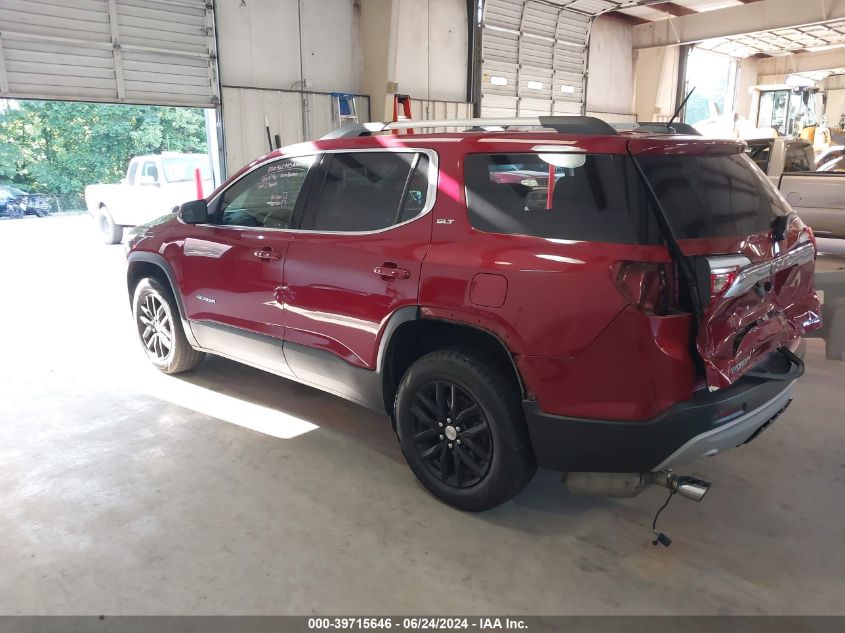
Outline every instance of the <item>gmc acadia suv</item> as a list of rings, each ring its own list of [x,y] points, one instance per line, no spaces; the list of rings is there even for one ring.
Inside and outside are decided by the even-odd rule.
[[[671,468],[752,440],[789,404],[795,380],[803,373],[801,335],[821,324],[813,283],[814,236],[744,152],[744,143],[633,131],[621,133],[599,120],[582,117],[540,117],[542,129],[425,134],[348,133],[275,151],[249,164],[205,200],[183,204],[179,212],[135,230],[128,243],[128,288],[140,338],[151,361],[166,374],[194,369],[208,351],[333,393],[389,415],[405,458],[422,484],[441,500],[464,510],[481,511],[505,502],[527,484],[538,466],[564,471],[577,491],[633,495],[646,483],[672,484]]]

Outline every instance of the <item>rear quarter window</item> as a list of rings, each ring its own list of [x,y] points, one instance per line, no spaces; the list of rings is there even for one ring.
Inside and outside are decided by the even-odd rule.
[[[638,159],[664,210],[677,239],[689,239],[740,236],[764,232],[770,229],[775,218],[787,212],[787,207],[780,195],[767,178],[756,169],[751,159],[743,154],[730,155],[640,156]]]
[[[474,228],[484,232],[533,236],[545,238],[630,244],[661,242],[647,194],[628,156],[620,155],[574,154],[471,154],[465,158],[464,172],[469,219]]]

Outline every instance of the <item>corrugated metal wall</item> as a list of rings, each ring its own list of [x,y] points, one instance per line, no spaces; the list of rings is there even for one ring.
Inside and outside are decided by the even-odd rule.
[[[587,69],[587,50],[592,20],[599,14],[618,7],[621,3],[610,0],[485,0],[482,18],[482,116],[517,116],[582,114],[584,110]]]
[[[4,0],[0,4],[0,97],[61,99],[210,107],[218,103],[213,7],[203,0]]]

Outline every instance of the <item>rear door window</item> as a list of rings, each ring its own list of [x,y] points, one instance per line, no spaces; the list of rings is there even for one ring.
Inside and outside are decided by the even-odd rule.
[[[383,229],[415,217],[425,208],[428,191],[428,161],[425,155],[413,152],[350,152],[324,155],[322,167],[322,182],[318,187],[315,201],[308,204],[300,228],[306,230],[333,232],[365,232]]]
[[[474,228],[486,232],[534,236],[548,238],[631,244],[660,244],[660,238],[647,193],[629,157],[623,155],[557,154],[471,154],[465,158],[465,180],[469,219]],[[553,183],[551,194],[549,190],[550,179]]]
[[[786,146],[784,165],[784,172],[807,172],[813,170],[814,162],[814,154],[811,146],[800,143],[791,143]]]
[[[154,183],[158,183],[159,181],[158,169],[155,163],[151,161],[148,161],[143,163],[141,174],[141,176],[145,177],[148,181]]]
[[[663,208],[677,239],[687,239],[740,236],[764,232],[770,229],[775,218],[788,212],[784,201],[768,179],[754,168],[752,160],[743,154],[726,155],[640,156],[637,157]]]

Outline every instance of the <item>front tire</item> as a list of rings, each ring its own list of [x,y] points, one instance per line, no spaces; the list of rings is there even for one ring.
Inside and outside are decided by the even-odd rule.
[[[121,242],[123,238],[123,227],[115,224],[107,207],[103,205],[99,208],[98,226],[106,244],[117,244]]]
[[[401,381],[394,405],[397,434],[401,448],[410,467],[419,480],[432,494],[446,503],[462,510],[477,512],[490,509],[506,502],[526,486],[536,472],[536,462],[530,447],[520,403],[519,391],[505,369],[493,360],[482,359],[471,352],[459,349],[446,349],[425,355],[412,364]]]
[[[137,284],[133,298],[133,313],[141,342],[150,361],[161,371],[166,374],[176,374],[193,369],[203,361],[205,354],[193,349],[185,336],[178,310],[171,292],[155,278],[144,278]]]

